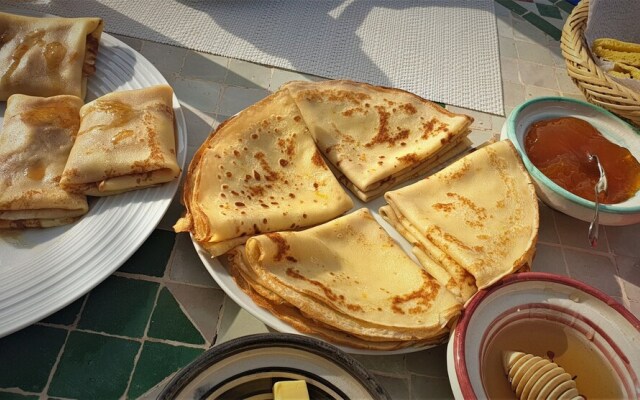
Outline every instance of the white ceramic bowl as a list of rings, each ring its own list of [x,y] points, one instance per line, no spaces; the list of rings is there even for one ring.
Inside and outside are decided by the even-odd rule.
[[[590,286],[566,277],[544,273],[522,273],[509,276],[490,288],[479,292],[471,299],[454,329],[448,344],[448,373],[453,392],[457,399],[492,398],[502,397],[495,389],[510,390],[508,380],[503,371],[500,360],[496,366],[494,359],[501,360],[501,352],[507,350],[523,351],[543,357],[548,354],[535,354],[552,351],[551,355],[559,365],[577,376],[575,380],[581,393],[589,398],[640,398],[640,321],[614,300]],[[611,384],[617,395],[593,394],[603,390],[606,375],[612,377]],[[590,384],[596,382],[595,390]],[[512,346],[521,348],[501,348]]]
[[[315,399],[356,399],[391,400],[390,396],[371,373],[364,368],[356,359],[325,341],[295,334],[276,333],[250,335],[237,338],[213,347],[175,375],[159,396],[158,400],[183,399],[239,399],[264,400],[273,399],[272,388],[275,382],[285,380],[302,380],[306,382],[310,398]]]
[[[531,163],[524,149],[524,140],[528,127],[534,122],[545,119],[571,116],[585,120],[591,124],[612,142],[629,149],[636,159],[640,160],[640,135],[630,125],[611,113],[601,108],[588,103],[569,98],[555,97],[540,97],[528,101],[514,109],[507,119],[502,129],[502,137],[511,140],[520,154],[526,167],[534,182],[538,196],[551,207],[576,218],[590,222],[594,215],[595,203],[582,198],[562,188],[546,176]],[[640,222],[640,190],[634,197],[622,203],[600,206],[600,223],[604,225],[627,225]]]

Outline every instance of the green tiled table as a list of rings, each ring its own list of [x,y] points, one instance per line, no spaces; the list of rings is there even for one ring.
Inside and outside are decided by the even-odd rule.
[[[172,233],[171,227],[183,210],[176,197],[162,222],[136,253],[115,273],[90,292],[62,310],[27,328],[0,339],[0,399],[56,398],[153,398],[173,374],[211,346],[245,334],[267,332],[267,327],[232,302],[209,276],[196,254],[188,235]],[[288,80],[316,78],[292,72],[125,37],[119,37],[151,61],[165,76],[176,92],[186,117],[189,137],[188,160],[206,137],[220,122],[263,97]],[[566,75],[558,41],[563,22],[572,8],[563,0],[496,0],[505,114],[526,99],[542,95],[554,95],[581,98],[580,93]],[[640,225],[625,227],[604,227],[598,249],[591,249],[586,241],[587,224],[541,206],[541,226],[533,269],[567,275],[599,288],[640,316]],[[452,397],[446,370],[445,346],[424,351],[394,356],[355,356],[374,373],[395,399],[448,398]],[[448,107],[472,115],[475,121],[471,138],[475,145],[497,136],[505,117]]]

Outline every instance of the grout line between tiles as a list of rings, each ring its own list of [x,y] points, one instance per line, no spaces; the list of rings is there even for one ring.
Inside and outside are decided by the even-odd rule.
[[[17,394],[25,396],[42,396],[41,393],[26,391],[16,387],[12,387],[14,388],[0,388],[0,393],[8,393]]]
[[[209,343],[209,342],[202,331],[200,330],[199,326],[192,318],[187,311],[186,307],[184,307],[182,303],[178,300],[171,290],[166,284],[165,286],[171,295],[175,300],[183,314],[191,323],[196,330],[200,333],[205,342],[204,346],[206,346],[206,348],[210,347],[212,343]],[[168,282],[171,283],[173,282]]]
[[[154,277],[146,275],[129,273],[116,271],[112,274],[114,276],[131,279],[146,281],[161,284],[170,283],[181,284],[185,285],[200,288],[207,289],[222,290],[215,287],[204,285],[206,284],[201,284],[186,282],[171,279],[170,277]]]
[[[565,252],[560,233],[559,234],[558,224],[555,217],[555,213],[551,213],[551,216],[553,221],[554,229],[558,238],[559,245],[561,252],[563,264],[566,275],[567,276],[571,277]]]
[[[216,324],[215,333],[212,339],[211,338],[211,343],[209,347],[213,347],[217,340],[219,330],[221,327],[223,316],[225,301],[223,300],[220,305],[218,311],[218,319]],[[224,295],[228,297],[226,294]]]
[[[161,284],[157,288],[153,306],[146,322],[142,337],[141,337],[139,349],[134,357],[133,363],[125,390],[123,394],[123,398],[127,398],[130,388],[134,374],[136,370],[137,364],[141,355],[145,341],[146,341],[148,332],[153,314],[156,308],[158,299],[163,285]],[[166,272],[166,265],[165,270]]]
[[[83,312],[89,297],[89,294],[85,295],[81,306],[77,314],[73,323],[69,327],[64,327],[67,331],[66,335],[65,340],[50,371],[46,384],[41,393],[41,397],[46,397],[50,388],[51,383],[56,372],[63,354],[66,349],[66,346],[70,336],[71,332],[76,330],[78,324]],[[41,324],[45,326],[49,324],[43,323]],[[54,323],[49,325],[55,325]]]

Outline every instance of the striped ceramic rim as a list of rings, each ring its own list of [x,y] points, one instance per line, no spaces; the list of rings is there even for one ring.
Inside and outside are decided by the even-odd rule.
[[[454,333],[454,363],[456,374],[462,394],[465,399],[477,399],[478,396],[473,389],[466,365],[465,344],[468,326],[476,310],[485,298],[507,286],[526,281],[538,281],[551,282],[575,288],[603,302],[629,322],[634,328],[640,332],[640,321],[629,311],[606,294],[586,284],[567,277],[548,273],[536,272],[525,272],[508,276],[490,288],[479,291],[469,302],[462,315]],[[614,344],[609,343],[614,350],[618,347]],[[482,342],[486,341],[484,332]],[[590,327],[600,329],[592,325]]]
[[[369,395],[371,399],[390,400],[389,396],[385,390],[377,381],[373,375],[369,372],[354,358],[331,344],[315,338],[293,334],[281,333],[271,333],[267,334],[255,334],[237,338],[213,347],[199,357],[176,375],[167,385],[158,398],[162,400],[175,399],[180,397],[182,391],[208,369],[218,363],[237,354],[259,349],[272,348],[285,348],[303,351],[325,359],[335,365],[346,374],[351,375]],[[291,367],[257,368],[252,368],[230,377],[208,389],[207,393],[202,393],[200,398],[208,398],[215,393],[221,393],[254,379],[274,378],[295,379],[303,379],[322,391],[338,398],[347,398],[342,389],[326,379],[310,371],[304,371],[292,365]]]

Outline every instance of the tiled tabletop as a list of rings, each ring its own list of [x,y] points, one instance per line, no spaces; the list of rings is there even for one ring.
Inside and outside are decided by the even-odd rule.
[[[268,332],[268,328],[230,300],[207,273],[195,252],[188,235],[172,233],[171,227],[183,210],[176,198],[161,223],[139,250],[115,273],[92,291],[61,311],[33,325],[0,340],[0,399],[57,398],[153,398],[173,374],[211,346],[245,334]],[[188,160],[210,132],[222,121],[265,96],[285,82],[294,79],[319,80],[311,76],[125,37],[119,37],[147,58],[162,72],[174,89],[184,110],[188,129]],[[506,114],[525,99],[545,95],[558,95],[583,98],[567,76],[558,43],[562,26],[572,6],[564,0],[496,0],[505,108]],[[586,238],[588,225],[541,205],[539,240],[533,269],[570,276],[601,289],[640,317],[640,225],[624,227],[604,227],[597,249],[591,249]],[[355,356],[372,371],[395,399],[452,398],[446,371],[445,345],[404,355],[382,356]],[[447,106],[475,117],[471,139],[478,144],[498,135],[505,118]]]

